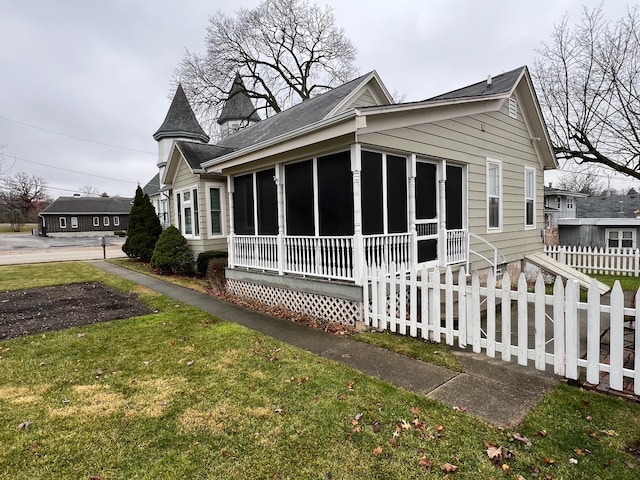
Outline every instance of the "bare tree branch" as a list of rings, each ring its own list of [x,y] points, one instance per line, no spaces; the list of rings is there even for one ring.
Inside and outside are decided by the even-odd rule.
[[[623,174],[640,179],[640,14],[639,7],[630,8],[624,17],[613,23],[605,19],[600,8],[590,10],[584,9],[581,22],[572,29],[566,16],[556,26],[550,42],[538,50],[539,57],[534,64],[534,78],[557,157],[562,160],[580,163],[603,165]]]
[[[182,84],[194,110],[206,128],[215,124],[236,74],[240,74],[247,90],[247,95],[254,100],[257,109],[265,116],[271,115],[322,92],[353,79],[358,73],[355,63],[356,49],[341,29],[336,26],[333,11],[329,6],[321,7],[306,0],[263,0],[255,9],[238,9],[234,18],[219,11],[210,18],[206,38],[206,53],[202,55],[187,51],[175,74],[175,81]]]

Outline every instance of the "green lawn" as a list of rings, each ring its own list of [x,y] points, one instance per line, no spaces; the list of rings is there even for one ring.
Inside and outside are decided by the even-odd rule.
[[[13,233],[20,233],[31,232],[32,230],[33,229],[38,227],[38,225],[34,223],[30,223],[26,224],[22,227],[21,226],[20,232],[14,232],[11,228],[10,224],[6,223],[0,223],[0,234]]]
[[[444,478],[446,469],[450,479],[551,478],[556,479],[639,478],[640,461],[625,450],[640,446],[640,406],[567,386],[557,387],[533,410],[522,425],[507,429],[491,426],[471,416],[239,326],[231,324],[110,275],[89,265],[77,263],[0,267],[0,291],[80,281],[99,281],[136,294],[156,313],[140,317],[0,342],[0,479],[176,479],[180,478],[339,479]],[[492,462],[487,453],[488,446],[502,447],[501,456]],[[531,447],[513,437],[516,433],[530,439]]]

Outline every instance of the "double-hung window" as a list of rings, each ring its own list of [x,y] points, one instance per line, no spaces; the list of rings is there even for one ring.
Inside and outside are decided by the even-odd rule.
[[[95,227],[99,227],[100,225],[100,220],[98,216],[94,216],[93,219],[93,226]]]
[[[636,229],[606,229],[605,233],[606,237],[606,241],[607,247],[614,248],[636,248]]]
[[[67,224],[66,217],[59,217],[59,225],[61,229],[67,228]]]
[[[185,190],[177,193],[177,218],[180,231],[186,237],[199,237],[199,221],[198,216],[199,212],[198,207],[198,190],[194,187],[193,189]]]
[[[501,163],[499,160],[487,159],[487,214],[487,228],[490,230],[497,230],[501,229],[502,204]]]
[[[222,184],[207,184],[207,198],[206,200],[208,208],[208,214],[209,236],[219,236],[223,235],[223,194],[224,190]]]
[[[524,171],[525,183],[525,227],[535,227],[535,170],[526,166]]]
[[[71,217],[71,228],[76,229],[78,228],[78,218],[76,217]]]

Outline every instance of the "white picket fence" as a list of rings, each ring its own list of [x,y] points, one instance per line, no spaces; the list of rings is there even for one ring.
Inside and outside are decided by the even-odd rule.
[[[548,245],[543,248],[546,254],[554,259],[586,274],[599,274],[631,276],[640,276],[640,249],[624,248],[604,248],[569,246],[558,246]]]
[[[578,283],[570,280],[565,287],[557,277],[552,295],[546,294],[542,275],[537,278],[533,292],[529,292],[524,275],[519,276],[517,290],[511,290],[509,274],[505,272],[498,287],[494,276],[489,276],[485,285],[481,287],[478,275],[474,272],[468,284],[463,268],[457,273],[455,282],[451,269],[447,268],[443,283],[439,269],[411,270],[409,275],[396,275],[396,271],[404,272],[404,266],[396,269],[392,263],[389,273],[382,270],[368,271],[369,288],[364,288],[365,321],[373,328],[438,342],[472,348],[473,352],[483,352],[493,358],[499,353],[502,360],[516,361],[523,366],[532,363],[538,370],[545,370],[547,365],[553,365],[554,374],[577,380],[582,371],[586,369],[586,381],[592,384],[599,384],[601,372],[608,372],[610,388],[622,392],[624,377],[634,379],[634,393],[640,396],[640,330],[631,331],[640,316],[640,304],[634,308],[625,308],[623,292],[617,280],[610,296],[610,305],[602,304],[597,286],[594,282],[589,289],[587,302],[580,302]],[[634,364],[630,367],[624,364],[624,358],[630,349],[635,349]],[[602,337],[609,337],[609,347],[601,343]]]

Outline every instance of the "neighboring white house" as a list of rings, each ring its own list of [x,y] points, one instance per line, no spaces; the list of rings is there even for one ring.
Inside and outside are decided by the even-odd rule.
[[[216,249],[229,249],[228,287],[235,292],[321,317],[349,322],[360,317],[365,268],[381,264],[462,265],[472,269],[518,267],[526,254],[542,250],[543,208],[543,170],[556,168],[556,162],[527,67],[522,67],[489,79],[424,101],[395,105],[376,72],[372,72],[261,121],[244,111],[239,125],[221,126],[229,135],[213,146],[196,121],[180,86],[161,129],[154,136],[159,143],[160,186],[170,195],[170,222],[179,228],[195,252]],[[171,118],[185,118],[187,128],[167,121]],[[241,91],[233,96],[249,100]],[[243,87],[236,78],[234,89]]]

